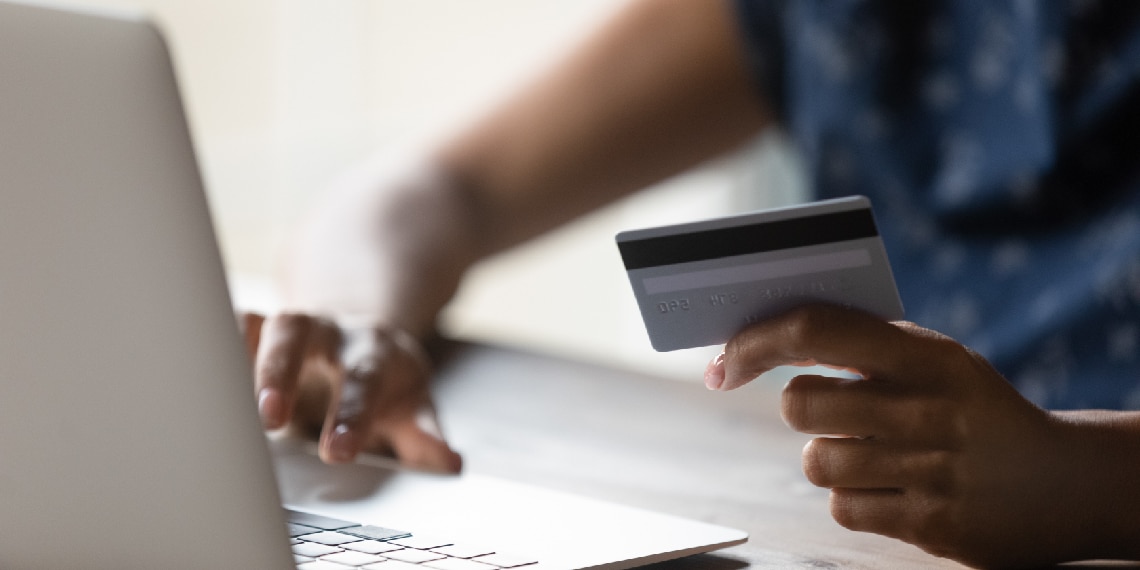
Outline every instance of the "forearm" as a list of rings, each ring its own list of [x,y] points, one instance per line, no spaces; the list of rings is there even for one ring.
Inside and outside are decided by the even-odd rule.
[[[437,156],[439,165],[462,179],[479,203],[484,251],[490,253],[545,230],[625,194],[682,171],[740,144],[772,121],[747,68],[730,3],[725,0],[641,0],[633,3],[545,76],[444,146]]]
[[[288,309],[399,326],[423,334],[453,293],[464,270],[475,261],[630,192],[688,168],[738,145],[770,121],[746,66],[730,3],[726,0],[638,0],[543,77],[405,171],[394,173],[371,167],[360,169],[314,216],[295,244],[286,274],[284,295]]]
[[[1087,555],[1098,558],[1140,559],[1140,412],[1128,412],[1093,410],[1052,412],[1064,429],[1064,444],[1072,454],[1070,465],[1074,468],[1074,479],[1065,499],[1073,500],[1079,512],[1087,513],[1088,517],[1081,529],[1087,536],[1091,550]]]

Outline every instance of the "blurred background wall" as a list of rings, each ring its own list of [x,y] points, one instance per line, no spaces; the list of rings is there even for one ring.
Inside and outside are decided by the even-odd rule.
[[[79,4],[143,9],[165,28],[174,53],[237,304],[271,310],[274,296],[268,282],[289,229],[340,171],[376,152],[398,157],[428,143],[521,84],[622,4],[626,0],[70,0]],[[525,247],[510,251],[476,268],[443,321],[447,332],[698,381],[715,348],[657,354],[650,348],[612,238],[616,231],[753,209],[802,199],[805,183],[794,152],[779,134],[768,134],[733,156],[638,194]]]

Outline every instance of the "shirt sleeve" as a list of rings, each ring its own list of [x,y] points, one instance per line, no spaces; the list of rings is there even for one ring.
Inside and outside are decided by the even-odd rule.
[[[752,69],[752,73],[759,94],[775,111],[782,121],[785,117],[785,42],[784,31],[785,3],[780,0],[731,0],[734,5],[736,18],[747,60]]]

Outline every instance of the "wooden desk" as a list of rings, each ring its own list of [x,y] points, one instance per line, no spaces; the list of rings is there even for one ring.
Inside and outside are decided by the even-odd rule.
[[[663,569],[821,568],[963,568],[957,564],[927,555],[915,547],[884,537],[845,530],[829,517],[826,492],[809,484],[800,471],[800,451],[809,438],[786,429],[778,414],[779,385],[757,383],[729,393],[708,392],[699,382],[684,383],[499,348],[461,345],[444,361],[436,389],[437,401],[449,440],[465,457],[466,469],[744,529],[750,533],[749,543],[722,551],[657,565]]]
[[[779,384],[758,382],[729,393],[708,392],[699,382],[685,383],[500,348],[475,345],[448,345],[436,388],[437,403],[450,441],[465,456],[465,469],[744,529],[751,535],[748,544],[652,566],[656,570],[771,568],[965,568],[898,541],[842,528],[829,517],[826,491],[810,485],[800,471],[800,450],[810,438],[787,429],[778,416]],[[1098,568],[1140,567],[1136,563],[1088,562],[1063,567]]]

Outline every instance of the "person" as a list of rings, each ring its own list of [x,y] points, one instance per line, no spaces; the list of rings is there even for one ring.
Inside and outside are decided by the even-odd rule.
[[[396,170],[368,164],[349,176],[297,234],[282,282],[286,311],[266,317],[246,316],[262,419],[271,430],[293,423],[320,427],[320,453],[327,462],[350,462],[361,450],[388,451],[414,466],[457,472],[462,460],[443,440],[431,409],[427,369],[420,345],[470,264],[613,200],[732,149],[767,128],[784,127],[802,148],[819,198],[859,193],[872,197],[907,311],[915,322],[886,322],[838,306],[806,306],[748,327],[731,340],[704,373],[709,389],[731,391],[779,364],[820,364],[853,371],[860,380],[801,374],[784,388],[781,411],[790,428],[818,436],[803,450],[803,469],[810,482],[830,489],[831,516],[844,527],[899,538],[936,555],[982,566],[1025,566],[1091,558],[1140,558],[1140,414],[1122,410],[1140,406],[1140,114],[1140,8],[1135,3],[976,1],[918,3],[902,1],[635,0],[541,79],[428,153]]]

